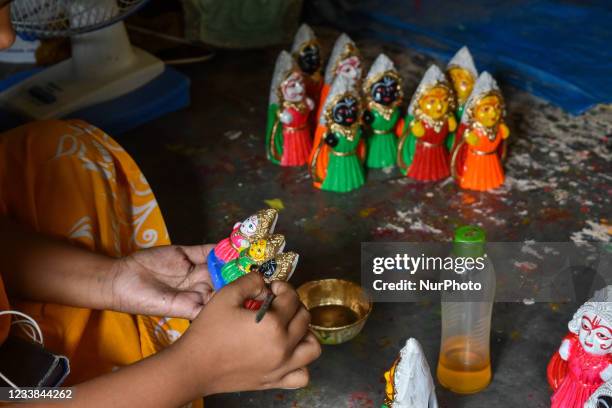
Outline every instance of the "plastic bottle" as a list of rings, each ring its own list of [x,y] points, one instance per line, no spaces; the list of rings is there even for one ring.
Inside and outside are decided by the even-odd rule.
[[[442,292],[442,322],[441,345],[437,374],[440,384],[454,392],[462,394],[476,393],[487,387],[491,380],[490,347],[490,333],[492,309],[495,292],[495,273],[492,264],[485,254],[485,244],[486,240],[484,231],[477,227],[466,226],[456,229],[451,257],[458,258],[468,258],[474,261],[481,260],[483,267],[466,270],[461,273],[455,262],[455,271],[449,271],[443,274],[443,279],[452,279],[458,282],[479,282],[482,286],[479,292],[469,291]]]

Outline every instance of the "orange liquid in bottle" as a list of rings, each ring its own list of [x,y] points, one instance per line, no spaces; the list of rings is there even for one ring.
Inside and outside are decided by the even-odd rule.
[[[437,369],[437,373],[438,381],[446,388],[456,393],[463,394],[469,394],[478,392],[487,387],[491,380],[491,369],[490,360],[487,347],[480,347],[472,341],[466,336],[456,336],[448,339],[442,346]]]

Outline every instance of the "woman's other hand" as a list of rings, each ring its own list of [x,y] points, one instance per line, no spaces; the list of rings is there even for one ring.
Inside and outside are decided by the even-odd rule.
[[[151,248],[139,251],[116,261],[110,291],[110,304],[113,310],[136,314],[194,319],[213,294],[213,289],[206,262],[206,257],[215,245],[182,246],[172,245]]]

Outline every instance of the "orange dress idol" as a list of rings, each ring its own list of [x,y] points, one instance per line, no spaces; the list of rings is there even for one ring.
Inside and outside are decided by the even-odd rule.
[[[479,191],[486,191],[500,187],[504,181],[504,173],[502,163],[506,149],[505,144],[510,132],[504,121],[504,101],[496,82],[490,74],[485,71],[479,77],[467,102],[457,136],[459,140],[452,153],[452,171],[457,182],[461,188]]]

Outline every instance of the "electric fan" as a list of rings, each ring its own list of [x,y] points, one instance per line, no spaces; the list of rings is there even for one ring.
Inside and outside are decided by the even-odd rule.
[[[122,20],[145,4],[147,0],[14,0],[11,4],[11,18],[16,32],[41,38],[71,37],[72,58],[64,61],[35,74],[0,93],[0,107],[33,119],[59,118],[76,111],[122,96],[148,83],[164,71],[164,63],[150,54],[131,45]]]

